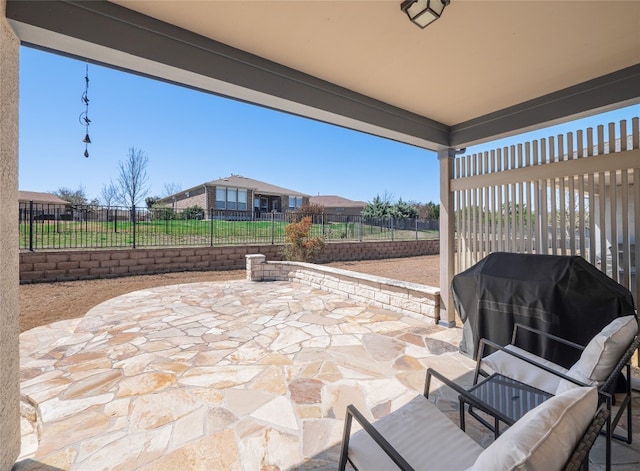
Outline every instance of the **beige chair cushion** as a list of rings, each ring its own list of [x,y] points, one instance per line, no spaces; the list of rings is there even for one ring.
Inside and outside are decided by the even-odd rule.
[[[547,392],[551,394],[555,394],[560,382],[559,377],[502,351],[497,351],[482,359],[482,369],[490,374],[494,373],[498,373]],[[561,373],[566,374],[568,370],[539,356],[533,354],[513,345],[508,345],[505,348]]]
[[[595,387],[578,387],[553,397],[530,411],[506,431],[493,443],[483,451],[470,469],[475,471],[540,470],[561,470],[570,457],[573,450],[590,424],[597,407],[597,391]]]
[[[387,440],[416,470],[463,470],[471,466],[483,449],[424,396],[420,395],[394,412],[374,422],[374,426]],[[391,460],[362,429],[350,437],[348,455],[357,468],[362,471],[384,471],[397,470],[398,468]]]
[[[587,345],[580,358],[566,374],[586,384],[597,385],[605,381],[626,350],[632,342],[638,330],[638,325],[635,315],[620,317],[615,319],[601,330]],[[569,381],[563,380],[559,383],[556,393],[560,393],[577,386]]]

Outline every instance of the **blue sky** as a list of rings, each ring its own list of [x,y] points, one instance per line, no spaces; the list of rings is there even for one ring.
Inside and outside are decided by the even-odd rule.
[[[81,103],[86,63],[79,61],[22,46],[20,62],[20,134],[19,189],[29,191],[52,192],[64,186],[73,190],[82,187],[89,198],[99,197],[102,186],[117,179],[119,161],[125,158],[130,147],[141,149],[148,155],[149,196],[162,196],[167,183],[185,189],[231,174],[239,174],[312,195],[338,195],[355,200],[371,201],[376,195],[389,195],[394,200],[425,202],[439,200],[439,168],[435,153],[407,145],[322,123],[211,95],[95,65],[89,65],[90,133],[89,158],[84,158],[84,128],[78,119],[85,106]],[[603,115],[531,133],[529,140],[640,115],[640,104]],[[501,146],[524,141],[523,137],[497,142]],[[493,144],[468,149],[472,152],[497,147]]]

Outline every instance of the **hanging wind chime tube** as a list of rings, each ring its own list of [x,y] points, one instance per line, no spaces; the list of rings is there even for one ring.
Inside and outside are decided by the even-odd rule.
[[[81,98],[82,103],[85,105],[85,109],[80,115],[79,120],[81,125],[85,126],[85,136],[82,141],[85,145],[84,157],[89,158],[88,146],[91,142],[91,140],[88,133],[88,129],[91,121],[88,116],[89,103],[88,92],[89,85],[88,64],[86,65],[85,84],[85,90],[82,95]]]

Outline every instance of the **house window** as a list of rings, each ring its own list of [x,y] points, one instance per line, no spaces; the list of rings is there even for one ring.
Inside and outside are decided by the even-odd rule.
[[[247,210],[247,190],[245,189],[238,189],[237,196],[237,206],[238,210]]]
[[[226,209],[226,192],[227,188],[225,187],[217,187],[216,190],[216,209]]]
[[[289,208],[290,210],[294,210],[302,206],[302,197],[289,195]]]
[[[227,188],[227,209],[232,210],[236,210],[237,208],[237,189],[235,188]]]
[[[216,187],[216,209],[239,210],[247,210],[247,189],[242,189],[227,187]]]

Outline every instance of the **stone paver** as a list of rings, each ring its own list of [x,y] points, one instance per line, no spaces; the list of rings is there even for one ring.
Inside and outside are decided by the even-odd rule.
[[[335,469],[346,404],[355,403],[374,417],[406,403],[422,386],[425,370],[434,356],[450,357],[448,362],[467,373],[473,364],[455,353],[457,331],[429,325],[423,320],[348,301],[341,296],[286,282],[258,283],[235,281],[224,283],[198,283],[138,291],[100,304],[81,319],[56,323],[26,332],[21,336],[22,395],[37,409],[39,444],[28,433],[22,458],[64,469],[93,470],[174,469],[178,462],[181,469],[252,470],[271,469]]]
[[[74,470],[231,470],[264,471],[305,469],[336,470],[346,405],[353,403],[372,420],[396,409],[422,391],[425,369],[431,366],[464,385],[469,385],[474,362],[456,352],[461,331],[429,325],[428,321],[348,301],[341,296],[289,282],[256,283],[245,281],[177,285],[135,292],[111,300],[94,308],[82,318],[36,328],[21,335],[21,386],[23,398],[23,452],[17,470],[56,468]],[[439,406],[457,422],[457,399],[451,391],[440,391],[436,383],[432,387]],[[485,447],[492,440],[487,432],[469,420],[468,432]]]

